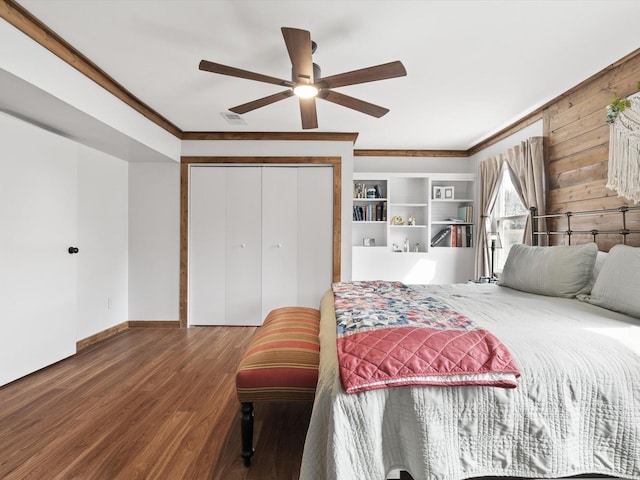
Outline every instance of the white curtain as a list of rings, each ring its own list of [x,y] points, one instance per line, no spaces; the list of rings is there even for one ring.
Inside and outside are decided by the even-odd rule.
[[[514,187],[525,207],[529,209],[534,206],[540,215],[545,214],[544,191],[545,186],[544,165],[544,137],[532,137],[509,149],[506,156],[506,160]],[[531,245],[532,241],[531,217],[528,217],[524,234],[523,243]],[[544,228],[545,221],[538,221],[538,230]],[[541,245],[546,241],[546,237],[539,237],[538,239]]]
[[[619,196],[631,200],[636,203],[640,202],[640,92],[627,98],[632,105],[619,113],[616,119],[610,126],[609,160],[608,169],[608,180],[607,187],[617,192]]]
[[[476,259],[475,272],[476,278],[483,276],[489,276],[490,268],[489,249],[485,248],[487,244],[487,233],[491,227],[487,224],[490,219],[490,215],[494,205],[500,181],[503,165],[505,162],[505,156],[501,154],[482,161],[479,165],[479,204],[480,220],[478,230],[478,237],[476,245]]]
[[[532,137],[511,148],[504,154],[500,154],[479,163],[479,204],[480,218],[476,248],[476,260],[475,271],[476,277],[490,275],[490,265],[489,250],[486,246],[488,232],[495,229],[495,225],[491,225],[491,216],[500,184],[505,163],[515,189],[526,208],[536,207],[540,215],[545,214],[544,197],[544,144],[543,137]],[[529,216],[526,224],[523,242],[531,245],[531,220]],[[545,230],[545,221],[538,221],[538,230]],[[547,238],[539,238],[541,245]]]

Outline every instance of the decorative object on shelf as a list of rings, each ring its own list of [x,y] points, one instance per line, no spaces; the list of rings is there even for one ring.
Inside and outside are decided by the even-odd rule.
[[[391,218],[391,225],[405,225],[405,222],[402,216],[398,215],[395,216]]]
[[[443,198],[446,199],[453,199],[454,197],[454,187],[452,186],[445,186],[447,187],[443,187]]]
[[[631,200],[636,203],[640,202],[640,91],[625,99],[619,99],[620,106],[611,123],[609,119],[609,108],[613,111],[614,103],[608,108],[607,120],[610,125],[610,134],[608,168],[608,177],[606,187],[617,192],[619,196]],[[617,93],[614,100],[618,98]]]
[[[405,238],[404,245],[404,250],[405,252],[409,252],[409,247],[410,249],[409,242],[408,238]]]
[[[417,242],[414,247],[413,250],[415,252],[420,252],[421,248],[421,246],[420,242]]]
[[[377,198],[376,191],[377,190],[373,187],[369,188],[368,188],[366,192],[366,198],[370,199]]]
[[[354,192],[353,197],[357,199],[366,198],[366,185],[363,183],[354,183]]]
[[[401,252],[401,250],[397,244],[395,243],[393,243],[392,246],[392,251],[395,252]]]
[[[363,246],[375,246],[375,238],[363,238]]]
[[[412,215],[410,215],[408,219],[408,225],[411,226],[415,226],[415,217]]]
[[[442,199],[443,197],[443,187],[438,186],[434,186],[433,189],[433,199]]]
[[[487,248],[490,248],[491,256],[491,267],[490,274],[491,274],[490,278],[495,279],[494,269],[495,267],[495,250],[503,247],[502,246],[499,232],[489,232],[487,236],[488,242]]]

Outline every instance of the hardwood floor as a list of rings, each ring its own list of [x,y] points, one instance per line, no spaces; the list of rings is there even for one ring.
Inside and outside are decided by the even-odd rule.
[[[251,468],[245,468],[240,457],[239,404],[235,396],[234,374],[236,366],[254,331],[254,327],[196,327],[187,329],[167,328],[132,328],[83,350],[75,356],[0,388],[0,479],[166,479],[285,480],[298,478],[303,445],[312,405],[256,404],[254,443],[256,451]]]

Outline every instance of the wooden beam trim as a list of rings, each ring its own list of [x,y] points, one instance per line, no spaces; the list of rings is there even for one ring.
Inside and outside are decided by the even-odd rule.
[[[80,52],[13,0],[0,0],[0,16],[23,33],[112,94],[120,100],[154,123],[178,138],[182,138],[182,131],[176,126],[140,100]]]
[[[341,157],[335,157],[301,156],[284,156],[246,157],[231,156],[227,157],[195,156],[184,156],[180,158],[182,164],[311,164],[324,165],[328,164],[335,165],[341,163]]]
[[[468,151],[464,150],[420,150],[388,149],[355,149],[353,153],[356,156],[396,157],[468,157],[469,155]]]
[[[355,144],[358,134],[355,132],[259,132],[195,132],[191,131],[182,133],[182,140],[216,140],[223,141],[246,140],[283,141],[288,140],[311,141],[349,141]]]
[[[189,201],[189,169],[192,164],[209,164],[213,165],[230,164],[247,164],[328,165],[333,167],[333,265],[332,278],[334,282],[339,281],[341,274],[341,222],[342,200],[342,157],[280,157],[276,156],[260,157],[224,157],[202,156],[182,156],[181,161],[180,198],[180,265],[179,294],[179,321],[180,327],[188,327],[188,236],[189,226],[188,221],[189,213],[188,209]]]

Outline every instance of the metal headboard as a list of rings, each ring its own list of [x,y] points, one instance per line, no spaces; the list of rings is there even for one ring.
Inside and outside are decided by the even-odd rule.
[[[542,215],[537,215],[537,210],[534,206],[530,208],[531,213],[532,227],[532,245],[539,245],[539,238],[542,236],[547,236],[547,243],[552,235],[566,235],[568,238],[568,244],[571,245],[572,235],[577,234],[583,234],[592,235],[595,243],[598,235],[621,235],[623,244],[627,244],[627,236],[630,234],[640,234],[640,230],[632,230],[627,228],[627,212],[640,210],[640,205],[634,206],[625,206],[613,208],[597,210],[570,212]],[[601,216],[603,215],[620,215],[621,228],[614,230],[601,230],[597,229],[585,230],[572,230],[571,225],[571,218],[581,216]],[[566,230],[549,230],[541,231],[538,229],[539,219],[551,219],[554,218],[559,219],[566,218]]]

